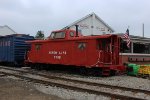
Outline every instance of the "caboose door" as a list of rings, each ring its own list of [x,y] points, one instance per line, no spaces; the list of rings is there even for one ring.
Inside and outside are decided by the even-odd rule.
[[[75,56],[72,58],[76,58],[74,60],[74,64],[76,64],[80,66],[85,66],[86,65],[87,57],[86,52],[87,54],[87,42],[83,41],[78,41],[80,42],[75,42],[74,48],[74,52],[73,56]]]
[[[102,62],[106,64],[111,64],[112,62],[111,58],[112,52],[111,39],[112,38],[103,38],[105,39],[101,39],[100,42],[101,46],[100,44],[101,56],[101,62]]]
[[[41,51],[42,47],[41,49],[42,44],[35,44],[35,53],[34,51],[35,55],[35,59],[37,63],[41,62],[42,53],[41,55],[42,52]]]

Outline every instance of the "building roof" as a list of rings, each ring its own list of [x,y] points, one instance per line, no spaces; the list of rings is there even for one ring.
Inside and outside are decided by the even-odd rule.
[[[17,34],[17,32],[16,32],[8,26],[6,25],[2,26],[0,26],[0,36],[10,35],[13,34]],[[6,32],[6,30],[7,30],[7,31]]]
[[[88,18],[94,15],[95,17],[96,18],[101,22],[113,32],[114,32],[114,29],[113,29],[107,24],[97,15],[96,15],[94,12],[90,14],[78,20],[67,26],[62,29],[64,29],[68,28],[74,25],[75,25],[80,22],[87,18]]]
[[[143,42],[141,41],[150,42],[150,38],[140,36],[130,35],[129,36],[131,39],[132,40],[141,42],[139,41]],[[124,33],[117,33],[118,37],[119,35],[123,40],[124,38]]]

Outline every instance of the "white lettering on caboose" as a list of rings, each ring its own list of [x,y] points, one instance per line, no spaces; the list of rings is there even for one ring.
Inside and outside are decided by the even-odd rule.
[[[58,54],[58,52],[56,51],[49,51],[49,54]]]
[[[49,51],[48,54],[52,55],[54,59],[58,59],[58,60],[62,59],[62,56],[67,54],[67,52],[65,51]]]

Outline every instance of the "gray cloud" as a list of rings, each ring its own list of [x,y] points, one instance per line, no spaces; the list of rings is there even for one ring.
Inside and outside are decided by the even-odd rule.
[[[150,15],[149,11],[150,7],[150,1],[148,0],[0,0],[0,25],[8,25],[12,28],[19,33],[23,33],[28,34],[35,35],[38,30],[42,30],[46,32],[45,33],[47,36],[52,30],[56,30],[61,28],[71,23],[80,18],[85,16],[90,13],[94,12],[107,23],[117,32],[125,32],[128,26],[130,26],[130,34],[135,35],[142,35],[142,23],[146,24],[145,25],[145,36],[150,37],[150,19],[149,21]]]

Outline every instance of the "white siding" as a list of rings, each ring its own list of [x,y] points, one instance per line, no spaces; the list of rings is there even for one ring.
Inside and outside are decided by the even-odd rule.
[[[84,35],[91,35],[92,31],[92,27],[91,29],[92,25],[91,24],[92,22],[92,17],[89,17],[75,24],[79,25],[79,33],[81,29],[81,33]],[[69,28],[75,30],[75,26],[74,25]]]
[[[3,36],[12,34],[16,34],[16,32],[15,32],[8,27],[6,26],[0,26],[0,36]]]
[[[67,26],[71,28],[70,29],[76,30],[75,29],[75,25],[79,25],[79,33],[81,31],[82,34],[86,36],[87,35],[97,35],[108,34],[113,32],[113,29],[112,29],[103,21],[95,14],[93,13],[91,14],[89,15],[91,16],[88,16],[77,21],[71,25]]]
[[[111,30],[97,19],[96,17],[95,19],[94,32],[94,34],[98,35],[99,34],[107,34],[111,33]]]

